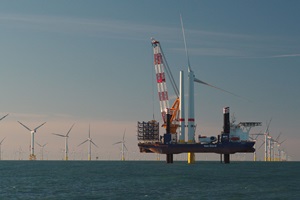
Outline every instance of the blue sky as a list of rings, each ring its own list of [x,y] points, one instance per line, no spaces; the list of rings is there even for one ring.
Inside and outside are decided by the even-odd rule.
[[[111,144],[120,140],[126,128],[127,145],[132,157],[140,157],[136,144],[136,121],[146,121],[152,119],[153,111],[156,119],[160,120],[159,107],[153,75],[151,37],[160,41],[176,81],[179,79],[179,70],[186,70],[186,60],[179,16],[180,12],[183,17],[191,65],[197,78],[242,96],[238,98],[201,85],[195,85],[195,93],[197,134],[218,135],[222,128],[222,107],[230,106],[238,121],[262,121],[264,126],[252,130],[258,132],[266,128],[265,123],[272,118],[270,130],[274,138],[282,131],[281,139],[287,139],[283,146],[293,160],[300,160],[298,145],[300,141],[298,126],[300,117],[299,101],[300,45],[298,1],[120,1],[0,1],[0,52],[1,114],[11,113],[1,123],[0,137],[7,137],[2,146],[4,157],[11,160],[19,149],[24,150],[24,159],[28,156],[29,133],[17,123],[17,119],[30,127],[34,127],[45,121],[48,123],[37,132],[36,139],[39,143],[48,143],[49,159],[59,159],[65,143],[50,133],[57,132],[65,133],[75,121],[74,128],[70,134],[70,149],[77,153],[77,157],[86,152],[87,146],[77,147],[87,136],[89,122],[91,126],[93,140],[100,148],[95,150],[100,158],[118,159],[120,148]],[[169,92],[172,97],[172,87],[168,85]],[[142,158],[152,158],[150,154]],[[200,161],[204,156],[198,155]],[[214,154],[208,156],[215,159]]]

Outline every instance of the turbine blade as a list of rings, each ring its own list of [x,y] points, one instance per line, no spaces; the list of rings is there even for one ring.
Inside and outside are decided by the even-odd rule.
[[[237,97],[242,98],[242,97],[238,95],[228,91],[212,85],[200,80],[196,78],[194,78],[194,80],[195,82],[203,84],[211,87],[217,89],[226,93],[228,93],[232,95]]]
[[[280,145],[286,141],[287,139],[283,140],[282,142],[278,142]]]
[[[79,144],[78,147],[88,141],[89,140],[85,140],[85,141]]]
[[[89,139],[90,137],[90,123],[89,125]]]
[[[0,121],[9,115],[10,114],[7,114],[1,118],[0,117]]]
[[[265,143],[264,141],[257,150],[259,150]]]
[[[68,136],[70,132],[75,124],[76,123],[74,123],[69,130],[66,135],[67,136]]]
[[[281,137],[282,132],[280,132],[280,133],[275,140],[277,142],[278,142],[280,135]]]
[[[91,142],[92,144],[98,148],[98,147],[92,140]]]
[[[123,134],[123,142],[125,138],[126,127]]]
[[[19,123],[28,130],[31,131],[32,131],[32,130],[23,124],[19,121],[17,122]]]
[[[49,143],[44,143],[46,144],[42,145],[42,147],[44,147]]]
[[[0,145],[1,145],[3,141],[4,141],[6,137],[4,137],[0,143]]]
[[[269,136],[269,127],[272,120],[272,116],[270,120],[269,119],[269,124],[267,121],[267,127],[266,132]]]
[[[123,142],[121,141],[119,142],[117,142],[112,145],[118,144]]]
[[[34,129],[34,131],[35,131],[46,123],[45,121],[44,123]]]
[[[187,61],[188,63],[188,70],[191,71],[191,69],[189,57],[187,46],[186,41],[185,33],[184,29],[183,22],[181,14],[180,15],[180,19],[181,23],[182,31],[184,42],[185,49]]]
[[[125,144],[124,143],[124,148],[125,148],[127,152],[128,150]]]
[[[62,137],[67,137],[65,135],[53,133],[51,134],[56,135]]]
[[[41,147],[43,146],[41,145],[40,145],[37,141],[36,144]]]

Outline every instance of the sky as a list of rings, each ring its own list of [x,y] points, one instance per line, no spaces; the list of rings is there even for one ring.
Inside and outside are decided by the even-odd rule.
[[[128,151],[126,155],[127,159],[157,159],[155,154],[140,154],[137,145],[137,121],[148,121],[154,118],[161,122],[160,109],[154,77],[153,55],[150,37],[153,37],[160,42],[176,82],[179,83],[179,71],[184,70],[187,75],[187,64],[180,21],[180,14],[182,15],[191,66],[197,78],[201,80],[239,95],[241,98],[201,85],[195,85],[195,121],[197,125],[196,134],[215,136],[222,131],[222,108],[229,106],[237,121],[249,121],[262,122],[263,126],[251,129],[252,134],[266,131],[266,123],[272,119],[269,129],[271,134],[275,139],[281,132],[280,141],[287,140],[281,144],[292,160],[300,161],[299,147],[300,141],[299,125],[300,123],[299,94],[300,78],[300,29],[298,25],[300,17],[299,8],[300,2],[295,0],[285,1],[241,1],[191,0],[141,1],[133,0],[95,1],[63,0],[41,1],[33,0],[23,1],[5,0],[0,2],[0,68],[1,102],[0,116],[9,115],[0,122],[0,139],[5,138],[1,146],[2,159],[28,159],[30,140],[30,133],[16,121],[21,122],[32,129],[47,121],[36,133],[35,140],[41,144],[47,143],[44,149],[44,159],[63,159],[64,139],[56,136],[51,133],[66,134],[74,122],[75,124],[69,136],[69,159],[87,159],[87,144],[77,146],[88,137],[88,128],[90,123],[92,139],[99,148],[93,147],[92,157],[107,160],[117,160],[121,158],[121,145],[111,145],[121,140],[124,132]],[[216,154],[197,154],[197,160],[212,159],[220,159]],[[233,155],[234,159],[251,159],[253,154]],[[175,95],[170,84],[168,87],[170,102],[174,101]],[[35,150],[39,160],[41,156],[41,149],[35,144]],[[263,160],[263,147],[258,152],[258,159]],[[262,142],[262,136],[257,142],[258,147]],[[175,158],[181,159],[184,155]]]

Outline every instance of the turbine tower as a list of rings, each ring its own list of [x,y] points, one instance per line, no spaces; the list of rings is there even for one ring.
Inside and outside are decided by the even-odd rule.
[[[78,147],[86,142],[90,141],[89,142],[88,149],[88,160],[91,160],[91,145],[92,147],[91,143],[92,144],[98,148],[98,146],[93,142],[91,137],[90,134],[90,124],[89,126],[89,131],[87,140],[86,140],[78,145]]]
[[[2,160],[2,154],[1,147],[2,143],[5,139],[7,137],[4,137],[0,143],[0,160]],[[0,117],[0,121],[6,117],[8,116],[8,114],[6,115],[1,118]]]
[[[128,151],[127,147],[126,149],[125,140],[125,133],[126,129],[125,128],[123,135],[123,140],[115,143],[112,145],[119,144],[121,143],[122,145],[122,150],[121,151],[122,155],[121,160],[124,161],[125,161],[125,150]]]
[[[62,137],[66,138],[65,139],[65,160],[68,160],[68,142],[69,134],[75,124],[73,124],[69,130],[66,135],[59,134],[53,133],[52,134]]]
[[[44,145],[40,145],[37,141],[36,143],[37,145],[41,147],[41,160],[43,160],[43,156],[44,148],[47,144],[46,142]]]
[[[39,128],[45,124],[46,122],[43,123],[37,127],[32,130],[25,125],[23,124],[19,121],[17,122],[19,123],[25,128],[30,131],[31,135],[31,139],[30,150],[29,160],[36,160],[36,155],[34,153],[34,136],[38,128]]]

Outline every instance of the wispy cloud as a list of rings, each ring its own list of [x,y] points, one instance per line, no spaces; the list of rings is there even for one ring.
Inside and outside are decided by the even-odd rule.
[[[0,26],[7,26],[16,28],[29,29],[52,32],[72,34],[84,34],[89,36],[93,36],[115,38],[122,38],[139,40],[144,38],[149,35],[154,34],[158,31],[163,34],[166,34],[174,32],[173,28],[162,27],[152,26],[154,25],[141,24],[122,20],[106,19],[88,19],[84,18],[64,17],[51,16],[35,15],[5,15],[1,14],[0,17]]]
[[[270,56],[270,58],[278,58],[291,57],[300,57],[300,54],[281,54],[283,55],[278,55]]]
[[[159,37],[158,40],[162,40],[166,43],[178,43],[177,47],[181,47],[183,43],[181,36],[181,28],[179,27],[152,25],[154,24],[144,24],[133,21],[110,19],[97,19],[81,18],[57,16],[39,15],[2,14],[0,14],[0,27],[9,28],[29,29],[30,30],[71,35],[69,34],[82,35],[89,37],[96,37],[120,39],[133,40],[150,40],[150,36]],[[195,55],[216,56],[247,58],[269,55],[274,46],[270,47],[267,43],[273,43],[278,39],[270,37],[266,38],[249,34],[240,34],[212,31],[200,30],[194,29],[186,29],[187,40],[190,54]],[[280,55],[270,56],[272,57],[295,57],[300,55],[300,54],[284,54]],[[173,50],[185,52],[183,48],[173,48]]]
[[[189,51],[190,55],[201,56],[225,56],[229,57],[234,56],[234,57],[238,56],[239,57],[244,56],[244,55],[241,51],[237,50],[234,49],[229,47],[227,48],[209,47],[201,47],[199,48],[189,48]],[[183,48],[174,48],[171,50],[178,51],[184,52],[186,50]]]

